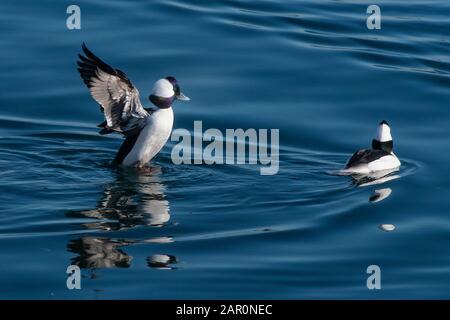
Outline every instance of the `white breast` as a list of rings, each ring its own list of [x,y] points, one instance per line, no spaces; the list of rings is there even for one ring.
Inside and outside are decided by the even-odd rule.
[[[172,129],[174,116],[172,108],[167,108],[165,109],[159,109],[153,113],[147,119],[147,123],[140,133],[138,138],[133,148],[123,161],[123,165],[128,166],[134,165],[137,161],[142,165],[146,164],[149,161],[162,149],[169,137]]]

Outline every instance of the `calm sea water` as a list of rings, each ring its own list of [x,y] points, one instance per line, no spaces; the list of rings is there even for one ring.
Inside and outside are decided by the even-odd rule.
[[[77,1],[82,13],[82,30],[66,29],[67,1],[20,1],[1,1],[0,17],[0,298],[77,299],[255,298],[296,299],[319,298],[450,298],[450,203],[449,162],[450,42],[448,38],[450,6],[446,0],[376,1],[382,11],[382,30],[370,31],[366,27],[368,1],[112,1]],[[175,104],[175,128],[193,129],[193,121],[202,119],[204,128],[280,129],[280,169],[278,175],[260,176],[258,166],[209,165],[174,165],[170,158],[173,142],[153,161],[153,175],[112,169],[108,165],[122,141],[120,136],[98,136],[96,125],[103,117],[78,76],[75,61],[83,40],[98,55],[127,74],[140,90],[144,103],[155,79],[175,74],[192,102]],[[396,151],[403,163],[398,178],[380,185],[357,187],[350,178],[328,174],[340,168],[357,148],[368,147],[380,120],[387,119],[392,126]],[[75,263],[82,268],[82,290],[66,289],[66,267]],[[382,290],[368,290],[366,268],[373,264],[380,266]],[[391,195],[378,203],[368,201],[376,190],[390,188]],[[384,232],[377,227],[385,222],[397,226],[394,232]]]

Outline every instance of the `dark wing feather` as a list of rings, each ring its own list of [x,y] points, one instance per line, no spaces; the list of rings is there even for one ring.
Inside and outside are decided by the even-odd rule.
[[[103,129],[99,131],[99,134],[103,135],[105,134],[109,134],[115,132],[114,130],[109,128],[107,124],[107,122],[106,120],[96,126]],[[144,108],[144,109],[149,115],[153,113],[156,110],[152,108]],[[103,109],[101,106],[101,110],[103,113]]]
[[[378,159],[384,156],[390,155],[391,154],[383,150],[373,150],[363,149],[354,153],[352,157],[351,157],[346,165],[346,169],[347,169],[357,164],[364,164]]]
[[[100,105],[106,119],[106,123],[101,124],[102,130],[99,132],[103,134],[115,131],[121,132],[125,135],[132,135],[139,131],[145,124],[145,119],[149,114],[142,106],[137,88],[135,88],[124,72],[113,68],[92,53],[83,43],[82,48],[85,56],[80,54],[78,64],[81,77],[88,88],[92,96]]]

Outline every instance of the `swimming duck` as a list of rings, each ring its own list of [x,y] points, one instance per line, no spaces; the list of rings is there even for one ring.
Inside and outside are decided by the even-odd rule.
[[[106,120],[98,126],[102,128],[99,134],[108,134],[114,132],[120,132],[125,138],[112,163],[116,165],[132,166],[143,169],[149,161],[163,148],[171,133],[174,118],[172,105],[175,100],[191,100],[181,92],[177,80],[171,76],[156,81],[149,97],[154,106],[153,108],[143,108],[140,99],[139,92],[123,71],[114,69],[92,53],[83,42],[82,48],[84,56],[79,53],[78,70],[83,80],[95,101],[99,103]]]
[[[372,141],[372,149],[363,149],[354,153],[347,163],[343,171],[345,173],[368,174],[379,171],[387,171],[399,169],[401,162],[393,152],[393,141],[389,124],[384,120],[379,123],[376,136]]]

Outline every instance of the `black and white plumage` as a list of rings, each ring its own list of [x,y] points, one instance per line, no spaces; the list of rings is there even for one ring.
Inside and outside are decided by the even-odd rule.
[[[105,122],[99,125],[102,129],[99,133],[104,134],[119,132],[125,136],[125,140],[121,146],[114,160],[114,164],[142,167],[159,152],[169,138],[173,123],[173,112],[171,106],[175,100],[190,100],[181,93],[177,80],[173,77],[168,77],[158,80],[155,84],[149,99],[156,106],[152,108],[144,108],[140,100],[139,92],[123,71],[113,68],[96,56],[83,44],[82,48],[84,55],[79,54],[78,69],[83,80],[90,91],[92,97],[99,103],[105,117]]]
[[[376,138],[372,142],[372,149],[363,149],[356,152],[351,157],[342,171],[344,173],[369,174],[373,172],[398,169],[402,165],[400,161],[393,152],[393,141],[390,128],[387,122],[383,120],[378,127]]]

